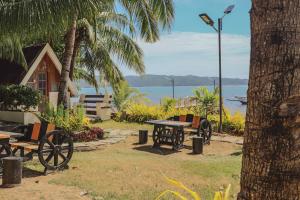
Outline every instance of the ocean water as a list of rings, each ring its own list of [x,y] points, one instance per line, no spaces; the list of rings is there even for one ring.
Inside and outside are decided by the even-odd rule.
[[[227,86],[223,86],[223,94],[224,104],[226,108],[227,108],[233,113],[237,111],[244,113],[246,112],[246,105],[241,105],[241,103],[239,102],[234,101],[230,101],[227,99],[231,99],[235,96],[246,96],[247,90],[247,85],[237,85],[231,86],[225,85]],[[158,104],[159,104],[161,99],[164,97],[169,96],[167,97],[172,97],[172,87],[134,87],[136,88],[146,95],[146,97],[150,99],[153,103]],[[178,98],[182,98],[186,97],[194,95],[193,94],[193,90],[198,87],[196,86],[176,86],[175,89],[175,97]],[[94,88],[81,88],[80,93],[83,94],[96,94],[96,92]],[[213,86],[207,86],[209,90],[213,90]],[[111,93],[111,87],[106,90],[110,93]],[[100,92],[104,92],[104,89],[100,89]]]

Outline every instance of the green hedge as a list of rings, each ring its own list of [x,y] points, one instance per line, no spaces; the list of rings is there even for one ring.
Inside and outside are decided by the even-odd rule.
[[[0,109],[3,110],[29,110],[29,108],[38,106],[41,100],[41,96],[39,92],[29,87],[21,85],[0,85]]]

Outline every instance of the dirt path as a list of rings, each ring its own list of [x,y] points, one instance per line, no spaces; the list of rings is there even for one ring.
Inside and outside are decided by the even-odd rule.
[[[87,196],[81,194],[83,191],[75,187],[70,187],[52,184],[50,185],[48,181],[58,174],[55,175],[41,176],[30,178],[23,178],[21,186],[16,187],[7,189],[0,188],[0,200],[19,200],[23,199],[38,200],[90,200]]]

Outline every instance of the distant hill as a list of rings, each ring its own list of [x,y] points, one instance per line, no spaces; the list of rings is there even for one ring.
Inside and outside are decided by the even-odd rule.
[[[218,84],[218,77],[202,77],[190,75],[184,76],[177,76],[157,75],[145,75],[141,76],[127,76],[125,77],[129,84],[133,87],[140,87],[161,86],[170,86],[171,84],[171,79],[175,79],[175,85],[178,86],[205,86],[214,85],[214,80],[216,85]],[[223,78],[222,80],[223,85],[247,85],[248,83],[248,79],[228,78]],[[80,81],[81,88],[82,87],[91,87],[83,81]]]
[[[202,77],[190,75],[184,76],[177,76],[157,75],[146,75],[142,76],[126,76],[126,79],[131,86],[136,87],[158,86],[170,86],[171,82],[170,78],[175,80],[175,85],[178,86],[201,86],[214,85],[214,80],[216,85],[217,83],[218,85],[218,77]],[[248,79],[228,78],[223,78],[222,81],[223,85],[247,85],[248,83]]]

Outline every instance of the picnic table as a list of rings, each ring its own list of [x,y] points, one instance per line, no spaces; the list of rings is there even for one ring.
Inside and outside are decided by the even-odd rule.
[[[152,136],[154,144],[153,147],[158,147],[163,144],[170,145],[172,146],[173,150],[178,150],[183,147],[184,137],[184,128],[190,127],[193,124],[189,122],[185,122],[166,120],[151,120],[145,122],[148,124],[154,125],[153,135]]]

